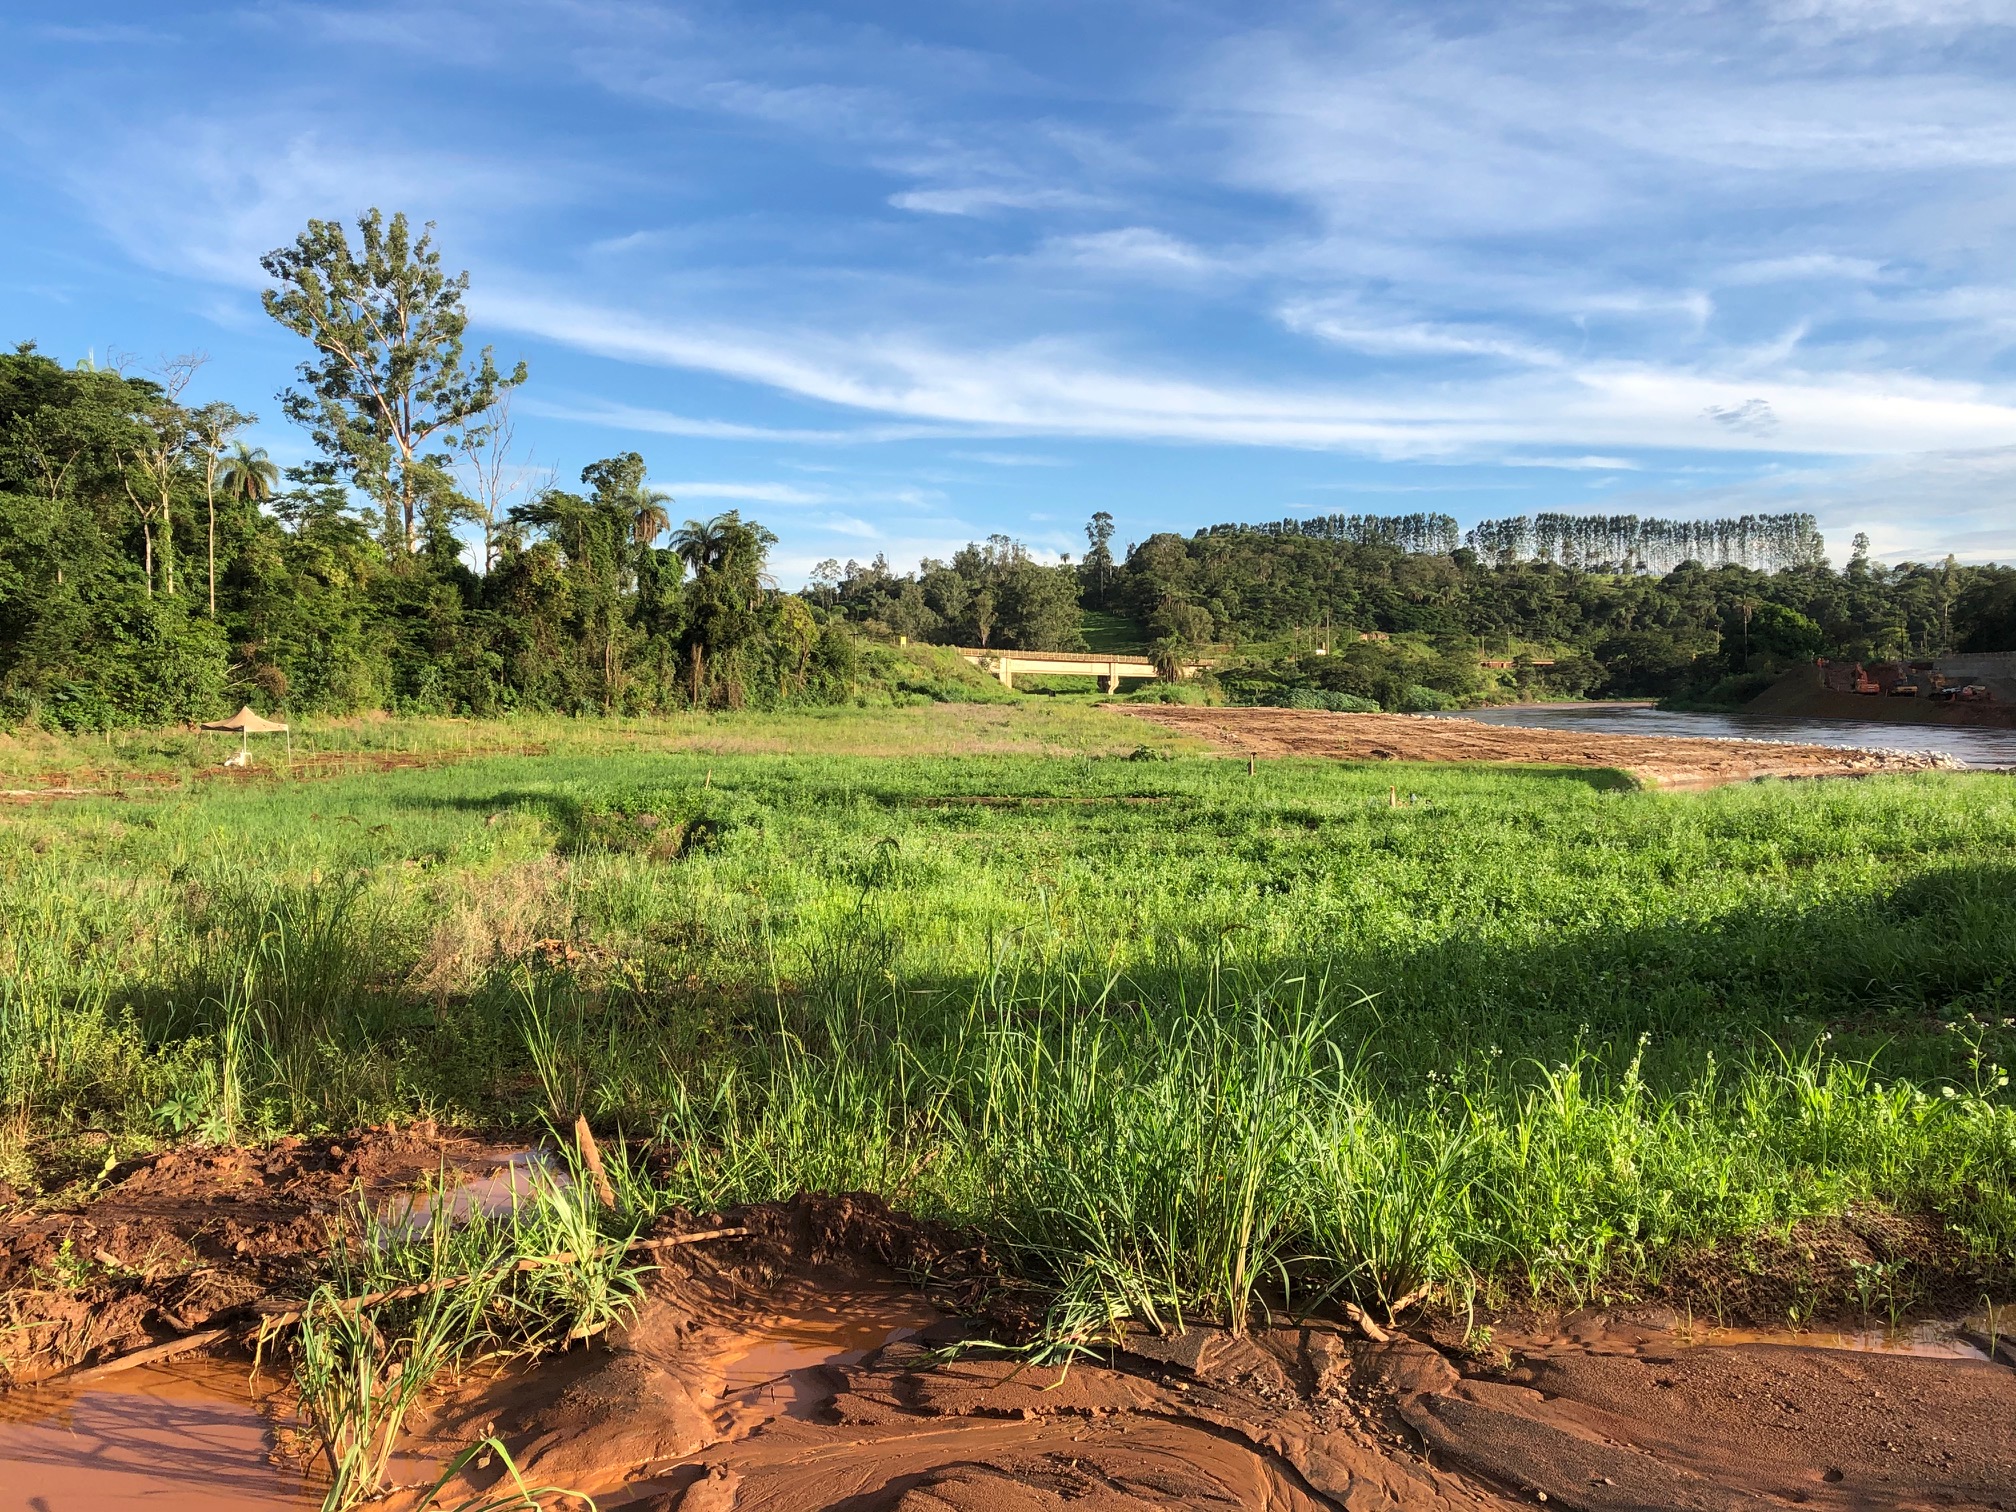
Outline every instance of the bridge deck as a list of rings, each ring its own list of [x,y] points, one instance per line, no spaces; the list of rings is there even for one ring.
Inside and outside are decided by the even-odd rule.
[[[1152,678],[1160,676],[1153,660],[1140,653],[1081,653],[982,648],[957,648],[963,659],[992,672],[1006,686],[1011,686],[1014,674],[1088,675],[1105,680],[1108,691],[1116,691],[1121,678]],[[1209,663],[1193,662],[1182,665],[1179,674],[1186,677]]]

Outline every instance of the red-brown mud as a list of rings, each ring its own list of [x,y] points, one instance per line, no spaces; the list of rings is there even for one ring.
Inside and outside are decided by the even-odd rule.
[[[1588,733],[1486,724],[1481,721],[1388,714],[1350,714],[1265,708],[1217,708],[1162,705],[1108,706],[1181,733],[1196,735],[1240,754],[1265,757],[1312,756],[1361,761],[1381,760],[1539,764],[1618,769],[1661,787],[1702,787],[1766,777],[1817,777],[1928,770],[1952,765],[1949,759],[1922,753],[1885,752],[1752,741]]]
[[[1724,1342],[1667,1314],[1583,1314],[1480,1353],[1401,1335],[1380,1344],[1333,1324],[1268,1328],[1243,1337],[1201,1328],[1168,1338],[1142,1332],[1103,1356],[1059,1370],[979,1341],[1013,1334],[1015,1318],[928,1317],[930,1291],[904,1290],[880,1259],[909,1244],[912,1269],[938,1259],[963,1290],[983,1271],[974,1258],[863,1199],[802,1200],[790,1207],[737,1215],[762,1231],[753,1244],[684,1251],[655,1277],[633,1324],[597,1347],[443,1404],[424,1430],[436,1455],[491,1431],[503,1436],[533,1481],[592,1492],[601,1504],[675,1512],[966,1512],[1197,1507],[1460,1509],[1550,1503],[1598,1512],[1661,1508],[2016,1506],[2016,1373],[1952,1334],[1935,1354],[1826,1348],[1785,1334],[1770,1342]]]
[[[299,1294],[320,1271],[338,1222],[361,1195],[381,1207],[418,1190],[444,1170],[484,1173],[508,1161],[510,1150],[474,1137],[412,1127],[363,1131],[353,1136],[283,1140],[263,1150],[185,1148],[116,1165],[98,1186],[54,1207],[19,1203],[0,1215],[0,1382],[20,1383],[239,1317],[260,1296]]]
[[[271,1452],[268,1423],[250,1398],[243,1367],[191,1361],[169,1369],[137,1369],[112,1380],[81,1387],[51,1386],[0,1395],[0,1512],[259,1512],[314,1509],[321,1499],[300,1469],[277,1460]]]
[[[1444,1328],[1375,1342],[1338,1323],[1158,1336],[1144,1331],[1069,1370],[1031,1364],[1010,1346],[1027,1339],[1041,1298],[1010,1285],[975,1238],[907,1220],[872,1198],[804,1198],[723,1215],[749,1236],[651,1252],[659,1261],[630,1324],[544,1361],[451,1381],[411,1420],[400,1479],[424,1486],[451,1453],[494,1434],[534,1482],[592,1493],[601,1505],[673,1512],[1138,1512],[1151,1508],[1483,1508],[1548,1503],[1596,1512],[1642,1509],[2016,1507],[2016,1376],[2000,1323],[1872,1338],[1722,1332],[1667,1310],[1588,1313],[1501,1326],[1487,1345]],[[448,1160],[492,1172],[501,1151],[424,1131],[375,1132],[353,1139],[294,1142],[263,1152],[186,1152],[117,1169],[101,1193],[63,1213],[14,1214],[0,1232],[0,1285],[35,1348],[16,1362],[23,1375],[241,1311],[252,1297],[301,1289],[325,1256],[329,1220],[361,1184],[381,1214]],[[0,1398],[0,1509],[109,1506],[141,1486],[162,1506],[292,1507],[300,1482],[267,1464],[264,1433],[246,1398],[220,1397],[194,1362],[101,1385],[42,1384]],[[508,1175],[465,1188],[461,1203],[508,1199]],[[210,1466],[217,1494],[186,1502]],[[76,1287],[78,1256],[107,1255]],[[671,1232],[715,1223],[675,1213]],[[503,1467],[471,1468],[471,1493]],[[1832,1349],[1828,1340],[1903,1348]]]

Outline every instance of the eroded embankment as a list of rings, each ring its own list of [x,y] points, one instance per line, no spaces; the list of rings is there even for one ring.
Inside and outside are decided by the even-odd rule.
[[[1540,764],[1616,769],[1659,787],[1703,787],[1767,777],[1848,776],[1958,768],[1958,762],[1934,753],[1880,751],[1753,741],[1585,733],[1491,724],[1465,719],[1387,714],[1350,714],[1267,708],[1212,708],[1165,705],[1114,705],[1108,706],[1178,732],[1198,736],[1241,754],[1266,757],[1308,756],[1361,761],[1379,760]]]
[[[895,1215],[873,1198],[804,1198],[706,1218],[670,1213],[658,1233],[731,1226],[737,1238],[657,1251],[629,1324],[530,1364],[476,1365],[446,1377],[410,1420],[394,1469],[408,1507],[453,1451],[494,1436],[532,1481],[655,1512],[1062,1512],[1132,1512],[1149,1508],[1504,1507],[1549,1502],[1599,1512],[1636,1508],[2016,1506],[2016,1371],[1997,1327],[1847,1339],[1901,1349],[1837,1349],[1788,1335],[1703,1333],[1670,1309],[1502,1321],[1494,1338],[1431,1319],[1408,1331],[1316,1318],[1235,1335],[1213,1328],[1145,1332],[1064,1369],[1033,1365],[1012,1347],[1029,1336],[1041,1298],[1005,1282],[982,1243]],[[70,1212],[10,1215],[0,1285],[38,1346],[21,1373],[110,1354],[204,1321],[247,1317],[256,1298],[298,1289],[325,1266],[330,1220],[363,1189],[379,1214],[415,1217],[402,1193],[455,1162],[479,1176],[456,1201],[483,1201],[512,1187],[499,1145],[411,1129],[241,1151],[187,1152],[135,1164]],[[83,1394],[70,1382],[21,1388],[0,1416],[0,1486],[67,1485],[89,1506],[196,1493],[211,1460],[231,1506],[300,1506],[302,1460],[267,1465],[273,1445],[219,1389],[220,1367],[190,1362],[174,1373],[132,1372]],[[496,1459],[471,1470],[463,1495],[501,1485]],[[1909,1245],[1911,1234],[1870,1232],[1855,1242]],[[284,1392],[265,1409],[285,1420]]]

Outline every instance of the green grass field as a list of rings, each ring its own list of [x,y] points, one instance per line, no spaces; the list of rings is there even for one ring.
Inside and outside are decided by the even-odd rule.
[[[83,1175],[68,1136],[97,1128],[126,1148],[408,1118],[531,1126],[585,1112],[601,1127],[664,1138],[681,1158],[667,1199],[702,1208],[812,1189],[872,1189],[925,1214],[975,1225],[1058,1296],[1060,1331],[1195,1308],[1223,1316],[1326,1296],[1604,1294],[1657,1280],[1676,1254],[1864,1206],[1935,1215],[1991,1283],[2016,1237],[2016,1117],[2001,1072],[2016,1042],[2016,789],[2005,776],[1932,775],[1653,794],[1605,772],[1229,761],[1083,703],[1032,702],[627,724],[352,725],[301,732],[297,754],[458,753],[446,765],[235,782],[193,776],[222,737],[164,736],[0,751],[16,778],[87,768],[124,793],[0,809],[0,1178],[30,1191]]]

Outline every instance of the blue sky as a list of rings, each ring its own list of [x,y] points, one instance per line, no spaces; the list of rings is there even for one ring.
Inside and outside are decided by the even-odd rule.
[[[1549,508],[1684,515],[1808,507],[1840,559],[1859,528],[1884,556],[2016,557],[2016,0],[1659,0],[1641,5],[1216,3],[1206,0],[940,0],[911,4],[649,4],[607,0],[201,5],[13,1],[0,16],[0,334],[67,358],[117,349],[140,367],[193,348],[212,356],[197,389],[261,409],[259,439],[284,461],[304,450],[270,399],[301,354],[258,310],[259,258],[315,216],[348,218],[373,203],[436,221],[449,264],[471,269],[474,336],[533,369],[513,415],[528,481],[634,447],[687,514],[739,507],[772,525],[787,581],[824,556],[912,560],[1001,529],[1045,552],[1082,551],[1085,517],[1108,508],[1122,535],[1320,512],[1443,510],[1463,520]]]

